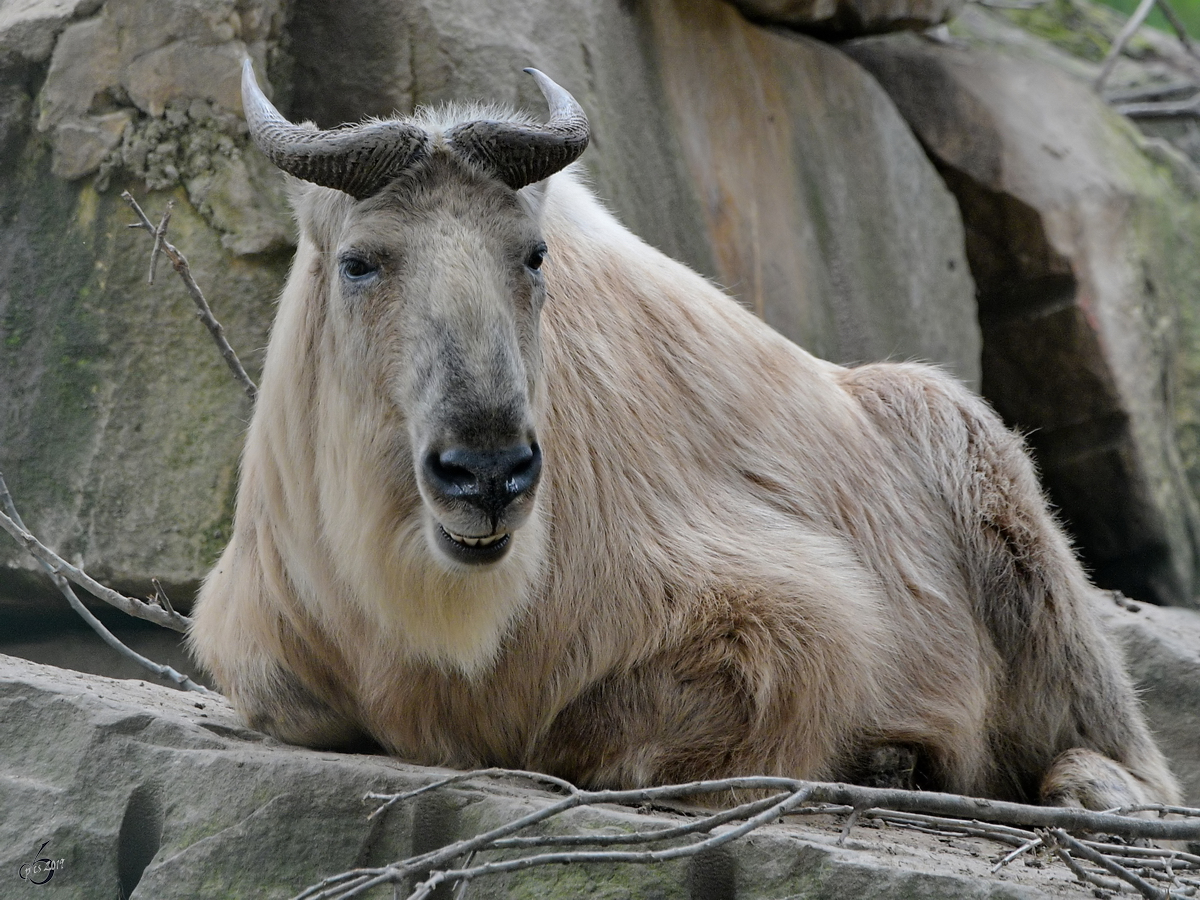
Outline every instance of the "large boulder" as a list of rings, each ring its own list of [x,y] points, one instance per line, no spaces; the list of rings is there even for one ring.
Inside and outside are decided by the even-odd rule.
[[[807,38],[782,36],[751,24],[722,0],[655,0],[634,8],[621,0],[502,2],[399,0],[296,0],[285,25],[279,0],[110,0],[74,6],[40,26],[41,55],[11,106],[10,146],[0,177],[0,464],[30,527],[61,551],[130,590],[145,591],[156,574],[183,607],[228,533],[240,436],[249,410],[164,262],[154,288],[144,284],[149,244],[116,195],[122,186],[146,196],[153,216],[173,197],[172,240],[186,253],[236,347],[254,370],[287,259],[290,226],[282,199],[283,180],[247,143],[235,93],[237,60],[247,52],[265,72],[285,113],[327,125],[449,100],[500,100],[540,112],[545,104],[522,66],[537,65],[575,93],[591,117],[596,138],[584,160],[599,190],[637,234],[720,282],[781,331],[820,355],[846,363],[890,357],[937,362],[978,385],[979,339],[959,217],[953,199],[881,88],[841,53]],[[43,585],[34,564],[6,539],[0,540],[0,594],[13,598]]]
[[[1200,613],[1194,610],[1156,607],[1135,602],[1114,593],[1110,602],[1101,604],[1102,614],[1110,630],[1122,644],[1129,669],[1135,681],[1152,729],[1183,786],[1188,805],[1200,808]]]
[[[111,681],[0,656],[0,851],[0,866],[9,893],[30,887],[16,879],[22,866],[40,858],[62,862],[43,889],[64,900],[108,900],[112,897],[201,900],[230,897],[288,898],[324,878],[353,867],[383,865],[498,826],[562,798],[511,780],[478,781],[430,792],[370,821],[363,794],[408,791],[448,774],[376,756],[325,753],[283,746],[242,726],[223,699],[197,696],[138,682]],[[1034,900],[1093,896],[1063,865],[1009,865],[995,875],[988,870],[1010,847],[965,837],[940,838],[910,830],[857,827],[843,839],[840,819],[816,822],[809,818],[767,828],[694,859],[647,865],[594,864],[544,867],[471,882],[471,898],[657,897],[666,900],[751,900],[786,897],[951,900]],[[546,828],[552,833],[614,833],[677,826],[687,819],[659,809],[608,806],[580,809]]]
[[[830,37],[847,38],[903,30],[924,30],[950,20],[962,10],[965,0],[730,0],[750,19],[767,24],[773,24]]]
[[[993,22],[984,38],[941,44],[905,36],[867,39],[847,45],[847,52],[876,75],[913,128],[959,201],[967,231],[967,252],[978,288],[980,322],[983,334],[983,391],[1010,424],[1027,433],[1049,491],[1099,583],[1152,602],[1193,605],[1200,586],[1200,467],[1191,451],[1197,403],[1196,307],[1200,284],[1200,177],[1184,158],[1162,142],[1149,141],[1097,97],[1084,77],[1091,69],[1022,33],[1005,41]]]

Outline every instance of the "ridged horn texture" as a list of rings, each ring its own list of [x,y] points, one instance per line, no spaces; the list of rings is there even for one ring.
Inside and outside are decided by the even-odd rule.
[[[243,64],[242,93],[245,116],[254,143],[280,169],[306,181],[343,191],[360,200],[373,195],[428,154],[433,139],[425,129],[407,122],[379,121],[329,130],[298,126],[285,119],[259,89],[249,58]],[[447,144],[453,151],[487,170],[515,190],[548,177],[576,160],[588,146],[590,131],[586,115],[571,94],[536,69],[524,69],[534,77],[549,105],[550,119],[543,125],[486,120],[459,124],[446,133]]]
[[[518,123],[494,121],[475,121],[456,126],[446,133],[449,143],[459,153],[492,172],[514,190],[539,181],[559,171],[577,159],[587,147],[590,137],[590,128],[585,114],[572,95],[538,70],[527,67],[526,72],[533,76],[549,105],[550,119],[545,125],[529,125]]]
[[[306,181],[342,191],[360,200],[372,195],[427,154],[432,139],[423,128],[405,122],[381,121],[329,130],[294,125],[283,117],[259,89],[250,60],[246,59],[243,66],[242,95],[245,117],[254,143],[280,169]]]

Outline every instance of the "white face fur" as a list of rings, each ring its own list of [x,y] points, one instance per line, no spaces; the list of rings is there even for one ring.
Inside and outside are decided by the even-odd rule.
[[[337,329],[348,358],[394,413],[388,420],[404,431],[391,439],[407,445],[409,473],[396,475],[416,487],[422,502],[423,532],[432,558],[455,571],[483,570],[502,562],[519,539],[518,532],[534,511],[541,464],[536,408],[540,372],[539,317],[547,294],[540,269],[546,250],[537,223],[540,192],[536,186],[517,192],[450,159],[437,159],[369,200],[338,204],[345,212],[321,240],[330,301],[326,326]]]

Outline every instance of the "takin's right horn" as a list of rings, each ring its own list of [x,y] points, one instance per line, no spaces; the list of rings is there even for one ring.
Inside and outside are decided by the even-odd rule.
[[[283,117],[261,91],[255,78],[251,62],[248,57],[243,63],[242,96],[245,116],[252,139],[262,152],[280,169],[306,181],[342,191],[360,200],[369,197],[426,155],[432,138],[424,129],[408,123],[392,121],[376,121],[330,130],[320,130],[311,125],[295,125]]]
[[[547,123],[540,125],[485,120],[466,123],[456,126],[447,133],[451,145],[464,156],[490,171],[513,189],[518,189],[543,179],[572,163],[584,152],[590,140],[590,128],[585,113],[570,93],[535,68],[526,68],[525,72],[533,76],[549,105],[550,117]]]

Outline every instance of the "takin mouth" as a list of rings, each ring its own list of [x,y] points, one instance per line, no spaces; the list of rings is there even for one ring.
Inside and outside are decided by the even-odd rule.
[[[510,533],[506,532],[476,537],[461,535],[447,531],[443,526],[439,525],[439,532],[445,548],[453,560],[468,564],[484,564],[496,562],[508,552],[512,542]]]

